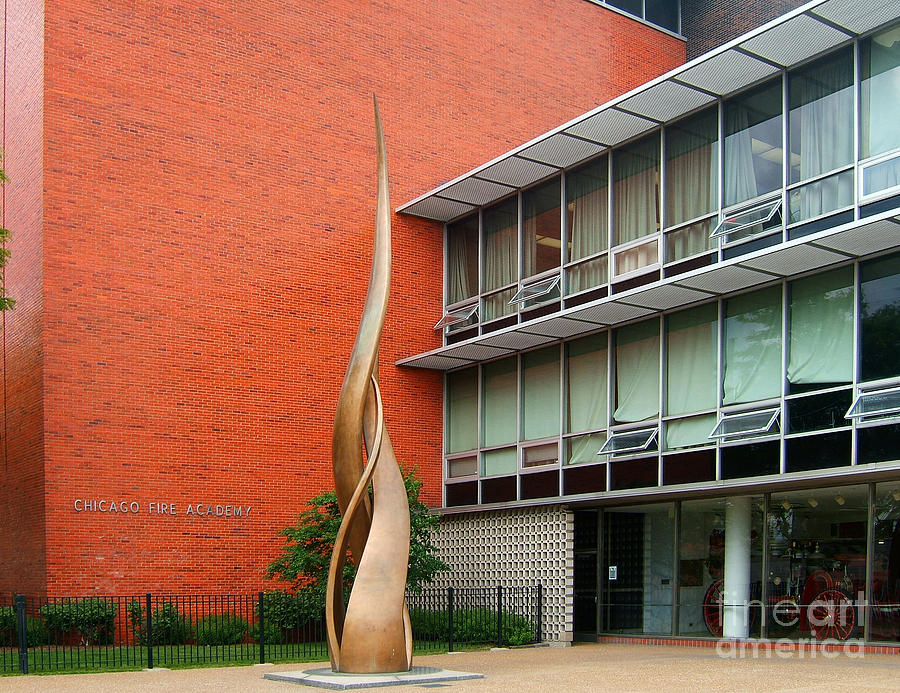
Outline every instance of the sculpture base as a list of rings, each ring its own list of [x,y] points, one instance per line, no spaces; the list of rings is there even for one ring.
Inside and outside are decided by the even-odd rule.
[[[283,681],[321,688],[336,690],[346,690],[410,684],[430,684],[484,678],[484,674],[457,671],[421,666],[413,666],[408,672],[373,674],[354,674],[333,672],[330,668],[321,668],[294,672],[266,673],[263,678],[270,680]]]

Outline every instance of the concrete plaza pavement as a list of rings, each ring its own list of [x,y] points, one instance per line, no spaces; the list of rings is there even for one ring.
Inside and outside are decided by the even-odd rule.
[[[570,648],[546,647],[470,652],[416,657],[415,664],[484,673],[485,679],[440,684],[395,686],[379,689],[396,691],[440,688],[452,693],[598,691],[669,693],[683,691],[692,693],[736,691],[773,692],[816,692],[853,689],[854,693],[900,691],[900,656],[890,655],[796,652],[739,652],[733,658],[713,647],[704,648],[611,644],[578,644]],[[67,675],[32,675],[0,678],[0,690],[5,693],[38,692],[83,693],[129,693],[148,692],[285,693],[317,690],[291,683],[262,679],[267,672],[313,669],[323,664],[307,663],[233,667]]]

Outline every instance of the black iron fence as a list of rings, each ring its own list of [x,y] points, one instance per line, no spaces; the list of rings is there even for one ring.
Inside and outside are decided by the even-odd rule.
[[[126,669],[221,663],[296,661],[320,661],[328,659],[323,617],[319,606],[306,596],[279,592],[259,593],[250,595],[202,595],[150,594],[126,596],[95,596],[80,598],[0,595],[0,672]],[[462,589],[429,589],[407,595],[416,651],[440,651],[479,645],[524,645],[541,641],[542,586]]]

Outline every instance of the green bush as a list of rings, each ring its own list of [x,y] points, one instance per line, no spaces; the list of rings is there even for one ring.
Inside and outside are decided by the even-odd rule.
[[[81,637],[83,643],[87,645],[108,644],[112,642],[114,634],[117,609],[115,604],[101,598],[88,598],[61,602],[50,602],[43,605],[40,609],[44,627],[59,637],[76,629]]]
[[[249,629],[248,621],[235,614],[227,613],[205,616],[197,620],[195,625],[196,641],[198,645],[233,645],[242,643]]]
[[[265,593],[263,598],[264,608],[264,615],[266,623],[277,624],[280,628],[288,630],[302,627],[308,623],[321,621],[324,617],[321,606],[319,595],[311,589],[301,589],[295,595],[285,591],[277,591]],[[258,601],[255,608],[258,617]]]
[[[192,638],[193,633],[189,619],[180,613],[176,605],[166,602],[152,611],[152,645],[182,645]],[[146,622],[146,611],[138,600],[133,600],[127,608],[131,621],[131,626],[135,643],[143,646],[147,645]]]
[[[453,642],[477,644],[497,642],[497,611],[485,608],[454,609]],[[432,611],[421,609],[411,609],[410,615],[414,639],[448,641],[448,614],[446,610]],[[535,629],[527,618],[504,611],[501,628],[503,645],[523,645],[535,641]]]
[[[11,606],[7,606],[5,607],[0,607],[0,631],[15,630],[17,622],[15,608]]]
[[[266,621],[264,629],[265,640],[265,644],[270,645],[282,644],[286,641],[284,629],[276,623]],[[252,641],[258,643],[260,634],[259,627],[259,623],[254,623],[249,634]]]

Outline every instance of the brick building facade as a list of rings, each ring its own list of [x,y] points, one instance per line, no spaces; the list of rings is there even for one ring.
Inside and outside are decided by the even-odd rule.
[[[262,573],[282,542],[277,535],[311,495],[330,486],[330,429],[334,405],[361,311],[369,265],[375,178],[371,93],[377,91],[385,120],[394,205],[501,152],[684,62],[684,40],[585,0],[480,4],[471,0],[374,3],[260,2],[249,8],[216,2],[121,6],[115,3],[4,0],[2,144],[11,181],[4,191],[4,225],[13,231],[6,289],[19,301],[3,324],[2,486],[0,495],[0,590],[73,594],[168,590],[243,591],[264,586]],[[402,462],[420,470],[429,504],[441,502],[442,374],[396,368],[396,359],[440,345],[429,323],[441,315],[442,238],[436,223],[395,215],[393,298],[383,338],[381,375],[392,438]]]

